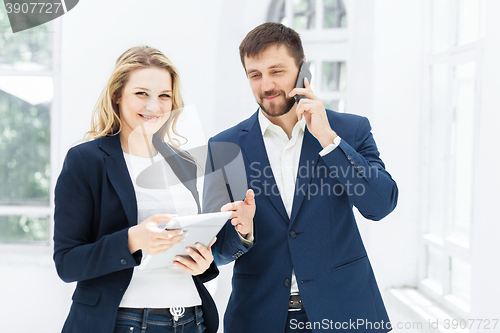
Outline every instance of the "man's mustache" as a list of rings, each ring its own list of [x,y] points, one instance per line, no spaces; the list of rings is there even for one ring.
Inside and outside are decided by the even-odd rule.
[[[286,93],[282,90],[272,90],[274,91],[269,91],[261,93],[259,96],[261,99],[266,97],[273,96],[280,94],[281,95],[286,96]]]

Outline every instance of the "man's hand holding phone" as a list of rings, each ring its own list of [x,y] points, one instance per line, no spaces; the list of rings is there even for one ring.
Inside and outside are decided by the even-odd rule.
[[[304,60],[299,71],[298,80],[295,88],[289,93],[289,97],[299,97],[299,101],[296,110],[298,121],[305,117],[307,127],[311,134],[319,141],[323,148],[332,143],[337,136],[336,132],[330,126],[323,101],[316,96],[311,89],[309,79],[303,74],[305,63]],[[303,87],[300,87],[301,83],[301,78],[303,81]],[[309,70],[306,71],[310,74]],[[304,98],[300,96],[306,96]]]

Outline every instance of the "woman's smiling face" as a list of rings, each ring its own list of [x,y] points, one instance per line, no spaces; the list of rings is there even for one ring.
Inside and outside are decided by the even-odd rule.
[[[135,130],[137,134],[150,136],[157,132],[165,123],[168,119],[172,110],[172,78],[170,73],[165,70],[152,67],[133,71],[124,87],[120,99],[116,102],[119,106],[119,112],[122,123],[121,135],[127,137]],[[141,126],[143,126],[145,133],[141,130]]]

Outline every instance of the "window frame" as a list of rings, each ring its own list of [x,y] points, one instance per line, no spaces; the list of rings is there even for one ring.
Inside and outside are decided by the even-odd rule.
[[[462,319],[468,319],[470,311],[470,304],[465,304],[457,297],[451,294],[452,286],[451,276],[452,272],[451,262],[453,258],[463,261],[471,266],[471,276],[473,267],[471,258],[472,244],[461,244],[450,237],[450,219],[454,216],[449,213],[453,208],[453,176],[447,176],[445,188],[449,196],[446,199],[446,218],[444,224],[442,237],[428,232],[429,214],[429,206],[432,188],[430,184],[429,170],[430,166],[429,156],[432,148],[431,132],[432,94],[432,66],[437,65],[447,65],[447,80],[446,113],[448,120],[446,130],[448,139],[454,125],[451,118],[454,112],[456,87],[454,78],[456,66],[471,63],[475,63],[473,123],[472,152],[473,156],[471,175],[473,184],[477,168],[477,156],[479,149],[479,137],[481,101],[481,86],[482,60],[484,33],[483,26],[484,2],[480,1],[479,6],[479,25],[478,37],[475,41],[458,46],[458,0],[450,0],[448,49],[433,53],[431,47],[432,5],[430,0],[426,0],[424,8],[426,12],[424,26],[425,53],[423,67],[423,89],[422,128],[421,132],[422,142],[421,159],[425,165],[421,172],[422,188],[420,215],[421,229],[419,245],[418,289],[424,294],[445,309]],[[440,275],[441,293],[436,289],[431,281],[427,279],[427,247],[431,247],[441,252],[444,257]],[[445,159],[446,171],[453,175],[454,171],[453,147],[451,145]],[[474,227],[474,187],[472,186],[470,196],[471,209],[469,238],[471,241]],[[470,295],[474,294],[472,282],[470,288]]]
[[[61,81],[60,69],[61,59],[61,20],[56,19],[50,22],[52,30],[52,68],[48,70],[37,71],[27,70],[0,69],[0,76],[40,76],[51,77],[53,81],[54,90],[50,108],[50,137],[49,150],[50,176],[49,199],[48,205],[18,204],[4,204],[0,203],[0,216],[17,215],[26,215],[32,217],[47,217],[47,241],[0,243],[0,253],[6,253],[19,252],[20,248],[23,252],[28,251],[33,255],[47,254],[45,249],[52,247],[53,243],[53,223],[54,201],[54,189],[57,176],[60,170],[59,163],[60,158],[58,141],[60,137],[60,103]]]
[[[324,0],[315,0],[316,18],[316,24],[314,29],[296,31],[300,34],[304,49],[307,49],[306,56],[306,62],[315,62],[315,68],[311,71],[313,80],[312,84],[316,95],[323,100],[336,100],[344,104],[344,108],[343,112],[345,112],[345,105],[348,105],[347,96],[349,87],[348,82],[348,69],[349,63],[348,59],[349,49],[349,37],[348,24],[343,28],[323,28],[324,8]],[[322,86],[323,70],[323,62],[345,62],[346,70],[346,86],[345,90],[332,91],[324,90]],[[267,16],[267,21],[275,22],[279,22],[281,9],[285,3],[285,16],[291,24],[287,24],[290,28],[294,29],[293,10],[293,0],[273,0],[270,5]],[[348,10],[346,1],[343,2],[346,9],[346,19],[348,23]]]

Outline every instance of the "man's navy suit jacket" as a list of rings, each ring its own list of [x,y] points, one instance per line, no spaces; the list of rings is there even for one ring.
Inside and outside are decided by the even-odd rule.
[[[292,210],[290,219],[287,214],[272,174],[256,112],[248,119],[209,140],[209,158],[207,162],[215,169],[221,167],[213,164],[225,160],[224,152],[213,148],[217,143],[228,142],[238,145],[243,157],[248,187],[253,189],[256,195],[256,212],[254,220],[254,245],[248,248],[242,244],[233,227],[229,224],[220,232],[215,246],[217,265],[225,264],[236,259],[232,283],[232,291],[225,315],[224,324],[225,331],[230,333],[261,332],[283,332],[286,324],[292,269],[294,269],[300,293],[309,321],[321,323],[322,327],[316,326],[315,333],[327,328],[340,328],[366,332],[371,331],[370,327],[358,326],[355,330],[351,323],[360,320],[371,323],[376,332],[388,331],[387,327],[375,330],[389,321],[370,263],[354,218],[353,205],[365,217],[372,220],[380,220],[391,212],[396,206],[398,193],[397,185],[385,169],[372,135],[369,121],[364,117],[326,110],[331,127],[342,139],[339,147],[322,157],[318,154],[323,148],[306,128],[303,140]]]
[[[135,193],[124,158],[119,135],[102,138],[76,146],[69,150],[55,189],[54,259],[59,276],[66,282],[78,282],[72,298],[73,302],[62,332],[112,333],[119,305],[132,277],[134,267],[141,263],[142,251],[131,254],[128,248],[128,229],[137,223],[137,205]],[[159,139],[155,138],[154,145],[164,157],[178,177],[192,193],[196,201],[199,202],[195,179],[196,166],[180,157]],[[202,283],[216,277],[219,272],[213,263],[203,275],[193,277],[201,298],[207,332],[216,333],[218,325],[218,316],[214,301]]]

